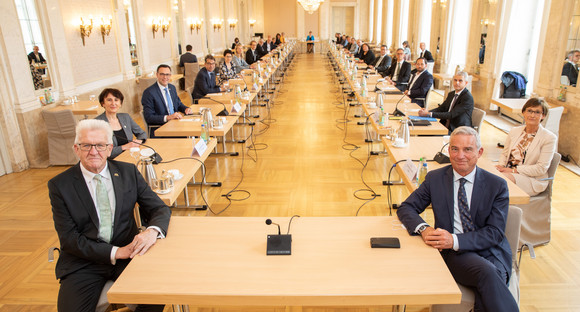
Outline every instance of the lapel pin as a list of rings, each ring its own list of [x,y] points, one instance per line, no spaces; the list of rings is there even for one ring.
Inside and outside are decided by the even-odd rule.
[[[114,176],[117,177],[120,175],[118,173],[114,173]]]

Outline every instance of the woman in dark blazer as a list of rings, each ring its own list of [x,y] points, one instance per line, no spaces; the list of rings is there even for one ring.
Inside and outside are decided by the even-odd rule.
[[[365,43],[364,43],[361,48],[360,61],[358,62],[362,63],[364,62],[365,64],[370,65],[374,64],[375,60],[375,56],[373,52],[370,49],[369,45]]]
[[[105,112],[94,119],[104,120],[110,124],[114,132],[112,140],[114,146],[110,158],[113,159],[124,151],[133,147],[139,147],[140,143],[144,142],[147,137],[147,133],[136,124],[129,114],[125,113],[118,113],[124,99],[123,95],[119,90],[110,88],[105,88],[99,96],[99,101]],[[135,136],[136,140],[133,140],[133,136]]]

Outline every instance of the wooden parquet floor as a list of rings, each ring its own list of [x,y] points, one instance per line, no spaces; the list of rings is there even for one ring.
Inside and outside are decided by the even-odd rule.
[[[365,191],[354,192],[367,188],[361,179],[361,170],[366,162],[369,149],[380,150],[380,146],[369,147],[364,141],[365,126],[357,126],[353,116],[359,109],[349,107],[347,113],[327,60],[320,54],[298,54],[286,75],[284,83],[269,109],[260,108],[261,118],[253,130],[256,135],[254,142],[255,149],[247,149],[252,143],[229,145],[228,149],[240,152],[240,156],[211,156],[207,162],[207,180],[223,182],[223,186],[215,188],[205,187],[202,191],[216,214],[228,206],[228,200],[222,196],[237,186],[238,192],[233,192],[231,205],[219,216],[255,216],[270,217],[298,215],[305,216],[343,216],[388,214],[386,190],[382,183],[390,166],[386,156],[371,156],[362,175],[366,184],[381,196],[369,202],[371,192]],[[53,225],[46,182],[66,167],[52,167],[47,169],[33,169],[0,177],[0,311],[56,311],[58,284],[54,276],[54,263],[47,262],[47,248],[59,245]],[[521,311],[580,311],[580,239],[577,234],[580,222],[579,198],[573,196],[580,184],[580,178],[560,166],[556,175],[553,200],[552,227],[552,241],[547,245],[536,248],[537,258],[533,260],[524,252],[521,274]],[[311,312],[330,311],[390,311],[389,307],[329,308],[238,308],[192,307],[192,311],[290,311],[299,310]],[[482,130],[482,139],[487,157],[498,157],[500,150],[494,145],[505,140],[506,134],[485,123]],[[397,204],[409,194],[402,186],[393,186],[393,199]],[[190,203],[202,203],[199,187],[189,187]],[[205,215],[206,212],[175,208],[174,215]],[[250,133],[249,127],[238,127],[236,132],[239,137],[247,137]],[[409,306],[407,311],[429,311],[426,306]],[[345,136],[345,112],[349,121]],[[442,100],[432,96],[432,104]],[[433,218],[427,213],[427,219]]]

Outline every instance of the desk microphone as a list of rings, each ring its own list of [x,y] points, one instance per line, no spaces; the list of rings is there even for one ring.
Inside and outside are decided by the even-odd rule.
[[[400,102],[406,95],[404,93],[403,96],[397,101],[395,109],[393,113],[392,112],[393,116],[405,116],[405,115],[402,111],[398,110],[398,105]]]
[[[248,91],[247,84],[245,81],[243,74],[240,72],[238,75],[244,83],[245,87],[242,91],[244,91],[242,92]]]
[[[205,96],[200,99],[207,99],[214,102],[218,103],[222,105],[224,109],[215,115],[218,116],[228,116],[229,114],[225,105],[225,104],[220,101],[218,101],[207,96]]]
[[[161,163],[163,159],[162,158],[155,150],[154,148],[143,143],[139,143],[134,141],[128,141],[139,145],[142,146],[149,148],[152,150],[153,150],[154,154],[152,155],[153,159],[153,164],[157,164]],[[125,137],[123,137],[113,134],[117,139],[121,139],[126,140],[128,139]],[[146,139],[142,141],[145,142]]]
[[[271,219],[266,219],[265,223],[268,225],[274,224],[278,226],[278,235],[267,235],[267,255],[291,255],[292,234],[289,234],[291,223],[294,217],[299,216],[297,215],[291,218],[288,225],[288,230],[287,234],[281,234],[280,226],[276,223],[273,223]]]
[[[273,223],[271,219],[266,219],[265,223],[268,225],[275,224],[273,225],[277,225],[278,229],[278,235],[281,235],[281,232],[280,225],[276,223]]]
[[[450,163],[450,159],[447,155],[443,154],[443,148],[449,144],[449,142],[445,144],[444,144],[440,151],[434,156],[434,161],[435,161],[440,164],[445,164]]]

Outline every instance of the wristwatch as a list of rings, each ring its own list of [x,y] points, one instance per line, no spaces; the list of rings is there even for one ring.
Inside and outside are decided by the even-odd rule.
[[[421,225],[423,226],[419,227],[418,231],[417,229],[418,234],[420,234],[424,231],[430,226],[426,225]]]

